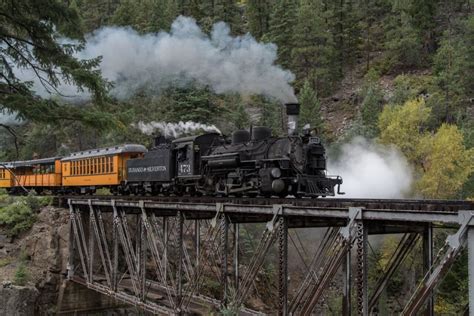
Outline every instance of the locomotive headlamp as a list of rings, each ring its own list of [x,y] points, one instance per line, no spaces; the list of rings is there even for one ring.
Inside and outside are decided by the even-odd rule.
[[[272,168],[271,170],[271,174],[273,178],[277,178],[281,177],[281,170],[278,168]]]
[[[277,193],[281,193],[282,192],[285,190],[285,185],[284,181],[280,179],[275,179],[277,180],[273,180],[272,185],[272,190]]]

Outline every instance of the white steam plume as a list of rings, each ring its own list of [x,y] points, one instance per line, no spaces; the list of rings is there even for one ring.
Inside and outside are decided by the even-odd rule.
[[[290,84],[294,79],[294,74],[275,65],[277,57],[277,47],[273,44],[259,43],[250,35],[231,37],[229,26],[222,22],[215,23],[209,36],[204,33],[193,18],[180,16],[173,22],[170,33],[162,31],[156,34],[140,34],[130,28],[116,27],[107,27],[99,29],[86,37],[85,48],[76,55],[80,59],[88,59],[103,55],[100,69],[104,77],[115,84],[111,95],[124,100],[139,91],[158,95],[162,89],[172,86],[184,87],[193,84],[210,87],[217,93],[259,94],[274,98],[282,102],[296,102],[296,97]],[[33,80],[35,92],[44,97],[49,97],[50,95],[30,70],[15,71],[21,80]],[[88,96],[78,92],[74,86],[63,84],[58,90],[62,95],[77,96],[80,100]]]
[[[154,131],[159,130],[162,134],[162,135],[167,137],[171,136],[175,138],[179,137],[183,135],[190,134],[194,133],[198,131],[213,132],[221,133],[219,129],[213,125],[208,125],[200,123],[192,122],[192,121],[173,123],[157,122],[153,121],[148,123],[140,122],[138,124],[134,124],[134,126],[141,130],[143,134],[149,135],[153,135]]]
[[[342,191],[347,192],[344,197],[357,198],[402,198],[409,194],[413,179],[412,170],[404,156],[393,147],[388,147],[372,143],[358,136],[349,143],[342,146],[342,151],[337,159],[328,158],[328,172],[331,174],[337,174],[343,177]]]

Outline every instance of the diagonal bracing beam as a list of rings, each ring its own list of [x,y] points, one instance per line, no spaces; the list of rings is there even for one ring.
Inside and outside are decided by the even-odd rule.
[[[373,311],[377,304],[380,297],[388,282],[393,275],[396,270],[400,265],[403,261],[410,250],[415,243],[419,236],[419,233],[408,233],[403,235],[395,251],[390,258],[387,267],[382,276],[378,279],[376,284],[372,295],[369,301],[369,311]]]
[[[357,220],[361,220],[362,214],[362,208],[349,208],[349,222],[347,226],[341,229],[340,234],[338,235],[334,245],[333,252],[325,262],[320,271],[319,277],[316,283],[310,283],[306,292],[308,293],[301,306],[300,315],[310,315],[318,302],[324,291],[327,287],[329,283],[333,278],[355,239],[355,229],[357,225]]]
[[[431,292],[441,283],[441,281],[447,273],[464,246],[465,246],[469,229],[470,226],[474,225],[474,211],[458,211],[459,221],[461,225],[458,231],[453,235],[447,237],[445,245],[441,248],[435,261],[420,283],[416,290],[411,297],[401,314],[402,315],[416,315],[430,296]]]

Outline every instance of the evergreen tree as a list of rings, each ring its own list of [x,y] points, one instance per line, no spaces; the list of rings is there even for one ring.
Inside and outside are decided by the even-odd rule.
[[[214,0],[214,23],[216,22],[223,21],[229,25],[233,34],[238,34],[242,33],[242,22],[240,9],[234,0]]]
[[[332,2],[333,8],[331,9],[332,15],[328,21],[330,23],[335,45],[337,56],[336,66],[337,64],[338,77],[342,78],[345,66],[352,67],[356,64],[356,61],[360,54],[361,36],[361,25],[362,13],[359,6],[356,5],[353,0],[338,0]]]
[[[174,122],[183,121],[191,121],[209,124],[216,124],[219,117],[224,113],[226,109],[222,103],[218,102],[214,94],[212,94],[208,88],[201,89],[191,88],[177,88],[173,89],[169,89],[162,100],[166,102],[166,105],[163,112],[162,120]]]
[[[369,72],[365,85],[363,95],[363,99],[361,107],[361,119],[362,123],[365,128],[364,132],[364,136],[372,138],[378,134],[378,119],[383,107],[383,95],[377,80],[377,77],[370,77],[371,74]]]
[[[245,9],[245,15],[247,19],[247,30],[258,40],[262,38],[264,34],[268,32],[270,24],[270,19],[271,7],[270,0],[248,0]]]
[[[244,105],[240,101],[232,112],[232,120],[234,124],[234,126],[238,129],[246,129],[249,127],[250,119],[248,114],[245,109]]]
[[[296,5],[295,0],[277,0],[271,15],[269,32],[267,37],[265,39],[277,45],[278,49],[278,63],[287,69],[291,64],[291,53],[294,42],[293,36],[295,31],[294,27],[296,16]]]
[[[391,69],[398,66],[409,67],[419,66],[422,61],[422,43],[418,32],[412,25],[412,18],[402,9],[398,10],[387,20],[385,40],[385,48],[387,52],[387,56],[388,68]]]
[[[281,104],[273,102],[261,96],[252,96],[251,100],[251,104],[256,107],[260,110],[260,116],[257,124],[261,126],[266,126],[271,128],[274,135],[283,135],[283,108]],[[286,132],[286,125],[285,130]]]
[[[111,18],[111,23],[118,26],[129,26],[133,28],[138,29],[138,16],[139,12],[138,7],[135,0],[122,0],[120,4],[116,10]]]
[[[296,24],[294,30],[294,45],[292,50],[293,68],[297,76],[297,80],[301,83],[306,78],[319,95],[327,95],[330,91],[337,76],[334,71],[334,67],[336,58],[336,53],[333,40],[332,35],[329,31],[326,14],[322,1],[303,0],[298,8]]]
[[[408,9],[409,13],[411,17],[411,22],[413,26],[417,31],[420,37],[424,52],[426,54],[434,52],[435,48],[435,40],[436,14],[438,10],[438,4],[439,0],[412,0],[411,4]]]
[[[104,126],[104,122],[112,122],[111,118],[92,109],[85,111],[77,107],[71,107],[60,104],[57,100],[40,98],[33,90],[31,83],[20,80],[17,76],[13,68],[26,70],[36,74],[36,79],[40,81],[44,88],[53,94],[58,94],[57,87],[64,81],[74,84],[80,89],[86,89],[92,92],[96,102],[100,104],[104,101],[107,85],[96,70],[100,59],[78,61],[72,54],[80,50],[82,45],[72,44],[61,44],[56,40],[63,35],[79,41],[83,40],[81,30],[78,26],[81,22],[77,11],[61,2],[53,0],[47,0],[39,2],[30,0],[19,0],[12,2],[0,2],[0,20],[3,30],[0,35],[0,40],[3,44],[0,50],[0,111],[14,113],[21,119],[52,122],[62,119],[82,119],[98,126]]]
[[[95,0],[80,0],[78,3],[81,10],[83,20],[86,27],[85,32],[91,32],[101,27],[109,24],[111,18],[121,3],[121,0],[103,0],[99,1]]]
[[[392,8],[392,0],[366,0],[359,2],[358,6],[363,17],[360,21],[361,37],[363,57],[365,65],[366,71],[370,70],[373,52],[381,50],[385,41],[384,36],[385,26],[387,22],[385,17],[393,15]]]
[[[324,125],[323,120],[321,116],[321,105],[316,93],[312,88],[308,80],[307,79],[304,83],[299,95],[298,99],[301,105],[301,111],[299,121],[300,131],[306,124],[310,124],[312,130],[315,130],[318,135],[322,134],[324,129]]]
[[[456,117],[465,118],[469,118],[467,113],[469,108],[470,100],[474,94],[474,17],[471,17],[466,20],[458,24],[458,30],[448,29],[445,33],[434,59],[434,70],[436,83],[441,92],[443,99],[440,105],[442,109],[438,112],[441,121],[450,122],[454,122]]]

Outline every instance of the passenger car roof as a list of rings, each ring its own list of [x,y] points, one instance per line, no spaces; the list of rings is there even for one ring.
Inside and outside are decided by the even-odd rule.
[[[89,158],[93,157],[118,154],[123,153],[144,153],[148,151],[145,146],[137,144],[126,144],[124,145],[115,146],[109,147],[96,149],[92,149],[73,153],[63,158],[62,161],[69,161],[79,159]]]
[[[61,159],[61,157],[50,157],[52,158],[47,158],[28,160],[20,161],[16,161],[1,163],[4,165],[8,168],[27,167],[31,167],[35,165],[48,164],[54,164],[55,161]]]

